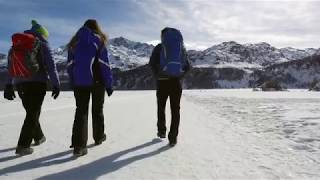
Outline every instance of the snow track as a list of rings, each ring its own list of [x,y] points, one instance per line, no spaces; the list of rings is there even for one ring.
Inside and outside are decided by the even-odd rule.
[[[320,179],[319,138],[319,122],[316,104],[320,98],[317,93],[309,94],[305,92],[282,92],[285,94],[256,93],[248,90],[214,91],[184,91],[181,106],[181,123],[178,144],[173,148],[169,148],[166,140],[156,139],[156,100],[155,91],[118,91],[110,98],[106,98],[105,109],[105,121],[107,137],[107,141],[99,146],[93,146],[91,127],[91,114],[89,114],[89,126],[88,155],[76,159],[72,157],[72,152],[69,148],[74,114],[74,103],[73,94],[69,92],[63,92],[57,101],[52,100],[48,92],[41,117],[41,124],[47,139],[46,143],[38,147],[34,147],[35,151],[32,155],[17,158],[14,154],[15,147],[24,116],[24,112],[18,99],[13,102],[1,100],[0,105],[1,112],[0,121],[0,179],[7,179],[172,179],[297,179]],[[277,121],[284,121],[281,126],[271,119],[266,120],[268,114],[278,117]],[[300,108],[299,103],[306,105],[300,112],[293,114],[292,108]],[[287,97],[281,100],[290,104],[269,100],[278,96]],[[302,122],[298,125],[291,121],[293,116]],[[168,126],[170,121],[170,112],[167,111]],[[313,149],[315,151],[308,151],[305,146]],[[258,114],[266,116],[258,118]],[[311,136],[305,131],[312,132]]]

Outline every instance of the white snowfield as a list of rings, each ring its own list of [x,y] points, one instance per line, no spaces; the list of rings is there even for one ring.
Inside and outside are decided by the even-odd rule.
[[[303,90],[292,90],[288,92],[254,92],[246,88],[245,90],[184,90],[181,105],[181,117],[180,132],[177,145],[172,148],[168,147],[168,141],[156,138],[156,98],[155,91],[116,91],[111,98],[107,98],[104,109],[107,141],[99,146],[93,146],[90,117],[89,113],[89,126],[88,155],[75,159],[72,155],[72,151],[69,147],[75,107],[72,92],[63,92],[57,100],[53,100],[48,91],[41,116],[41,124],[48,141],[34,148],[35,152],[31,155],[20,157],[14,156],[15,148],[25,113],[19,99],[10,102],[0,98],[0,179],[50,179],[59,180],[84,179],[88,180],[95,179],[225,179],[320,179],[320,93]],[[170,119],[169,110],[167,114],[169,125]]]

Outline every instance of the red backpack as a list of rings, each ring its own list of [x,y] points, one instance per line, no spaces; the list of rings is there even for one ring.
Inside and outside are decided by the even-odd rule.
[[[41,43],[39,39],[33,35],[32,34],[24,33],[17,33],[12,35],[12,46],[11,51],[9,57],[9,74],[13,77],[24,78],[28,78],[35,74],[39,72],[40,67],[39,63],[39,59],[38,59],[41,48]]]

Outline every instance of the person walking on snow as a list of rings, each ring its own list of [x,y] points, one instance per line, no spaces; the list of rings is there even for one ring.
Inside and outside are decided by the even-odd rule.
[[[17,33],[12,36],[13,45],[8,54],[8,67],[9,77],[4,92],[4,99],[12,100],[16,97],[14,91],[14,85],[17,90],[18,94],[22,101],[22,104],[26,112],[24,123],[21,130],[20,135],[16,149],[16,154],[23,155],[32,154],[34,150],[30,147],[33,139],[34,141],[34,145],[39,145],[46,141],[46,139],[42,131],[39,121],[41,111],[41,107],[46,93],[48,77],[49,76],[52,87],[52,96],[55,100],[58,96],[60,91],[60,84],[58,75],[54,61],[51,52],[48,41],[49,34],[47,29],[34,20],[32,20],[32,28],[21,33]],[[32,69],[30,65],[34,68]]]
[[[108,58],[108,52],[106,47],[107,37],[102,31],[96,20],[89,18],[73,37],[68,44],[68,72],[70,79],[70,83],[73,89],[76,102],[76,110],[72,133],[72,143],[70,147],[74,149],[73,154],[76,156],[82,156],[87,154],[88,126],[88,111],[90,96],[92,96],[92,119],[93,137],[96,146],[106,140],[106,135],[104,132],[104,119],[103,108],[105,96],[105,91],[107,91],[108,96],[111,96],[113,92],[112,85],[112,74]]]
[[[166,27],[161,32],[161,43],[156,46],[153,50],[152,54],[150,58],[149,64],[155,77],[157,81],[157,89],[156,93],[157,97],[157,114],[158,118],[157,125],[158,131],[157,136],[161,138],[166,138],[166,123],[165,112],[166,102],[169,96],[170,99],[171,115],[171,122],[170,131],[168,135],[169,143],[170,147],[176,145],[180,120],[180,101],[182,93],[182,88],[181,81],[183,77],[190,69],[190,65],[186,51],[183,42],[183,38],[181,32],[177,29]]]

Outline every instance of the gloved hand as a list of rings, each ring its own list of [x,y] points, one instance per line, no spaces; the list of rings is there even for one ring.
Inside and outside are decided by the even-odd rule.
[[[9,84],[7,84],[4,90],[4,98],[10,100],[14,100],[14,98],[16,98],[13,87],[13,85]]]
[[[60,92],[60,88],[58,87],[53,87],[52,90],[52,97],[55,99],[59,96]]]
[[[106,88],[107,95],[110,97],[112,95],[113,91],[113,89],[111,88]]]

